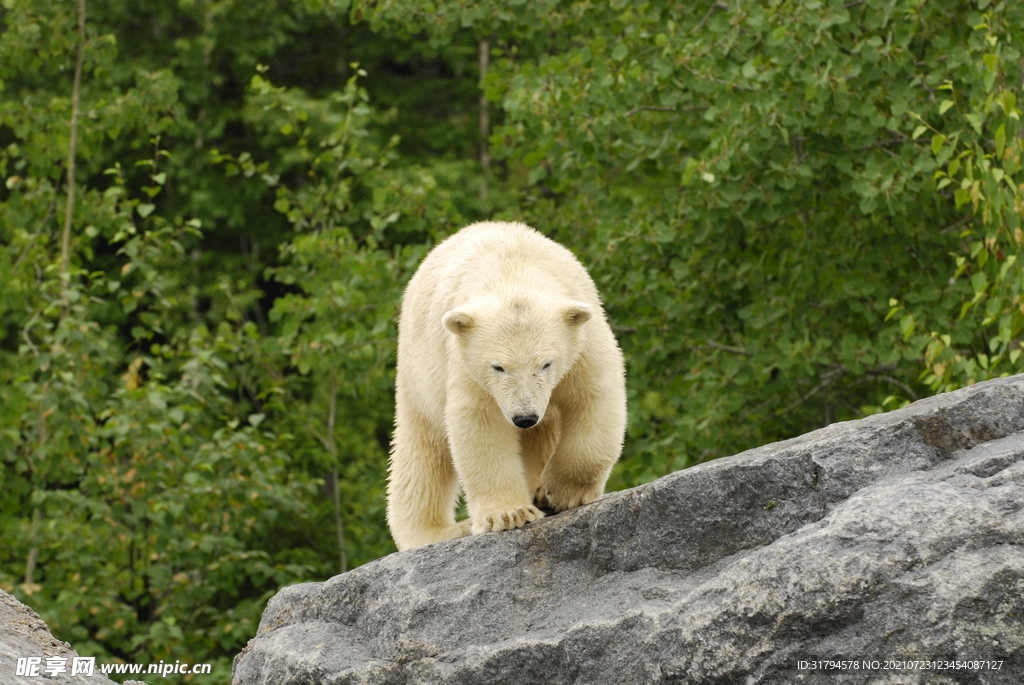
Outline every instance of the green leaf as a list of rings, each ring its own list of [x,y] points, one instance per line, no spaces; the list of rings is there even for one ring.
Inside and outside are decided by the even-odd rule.
[[[908,340],[913,333],[916,327],[916,323],[914,318],[911,314],[907,314],[900,318],[900,326],[902,337],[904,341]]]
[[[955,201],[955,205],[957,209],[961,208],[963,205],[970,201],[970,193],[968,189],[964,188],[960,188],[955,191],[954,196]]]
[[[974,291],[976,298],[986,293],[989,283],[987,275],[983,272],[978,272],[972,276],[971,281],[972,288]]]
[[[546,178],[548,175],[548,171],[544,164],[539,165],[534,167],[529,171],[527,183],[530,185],[535,185]]]
[[[997,158],[1001,159],[1005,150],[1006,136],[1006,129],[1005,124],[1001,124],[996,130],[994,137],[995,149]]]
[[[1013,254],[1008,256],[1005,261],[1000,268],[999,275],[999,280],[1004,280],[1009,269],[1013,267],[1017,260],[1017,255]]]
[[[136,208],[136,210],[140,216],[140,217],[145,218],[152,214],[155,209],[155,205],[147,203],[140,203]]]
[[[975,112],[969,112],[964,114],[964,118],[970,123],[975,132],[980,135],[982,133],[983,125],[981,116]],[[991,84],[986,84],[986,90],[991,90]]]
[[[994,87],[997,76],[997,71],[987,71],[983,73],[982,79],[984,86],[986,92],[990,92]]]

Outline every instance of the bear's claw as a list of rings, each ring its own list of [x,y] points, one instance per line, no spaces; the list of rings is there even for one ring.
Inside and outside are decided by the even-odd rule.
[[[521,505],[508,508],[496,509],[477,513],[472,519],[471,531],[474,535],[487,532],[510,530],[521,527],[528,523],[542,518],[545,514],[533,505]]]
[[[535,497],[536,501],[545,503],[546,507],[558,512],[569,510],[598,500],[603,492],[603,483],[590,483],[592,484],[570,485],[561,484],[557,486],[541,487],[539,496]]]

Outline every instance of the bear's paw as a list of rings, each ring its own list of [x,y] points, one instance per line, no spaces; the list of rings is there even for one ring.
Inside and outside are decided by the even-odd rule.
[[[588,483],[556,483],[541,484],[535,499],[554,511],[559,512],[569,510],[597,500],[603,493],[604,487],[602,482]]]
[[[527,523],[542,518],[545,514],[533,505],[513,505],[515,506],[497,507],[475,512],[472,518],[472,524],[471,531],[474,535],[488,532],[510,530],[522,527]]]

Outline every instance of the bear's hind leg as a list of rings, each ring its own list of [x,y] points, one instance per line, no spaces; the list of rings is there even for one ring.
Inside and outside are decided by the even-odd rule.
[[[469,533],[469,519],[456,523],[454,513],[458,492],[458,485],[448,446],[444,435],[433,429],[423,417],[405,412],[402,420],[397,421],[391,453],[387,494],[387,521],[399,551],[427,544],[463,536]]]

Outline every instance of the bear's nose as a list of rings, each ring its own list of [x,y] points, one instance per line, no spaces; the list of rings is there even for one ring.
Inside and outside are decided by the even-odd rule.
[[[513,417],[512,421],[516,427],[523,429],[529,428],[533,426],[538,422],[538,418],[536,414],[531,414],[529,415],[521,415]]]

